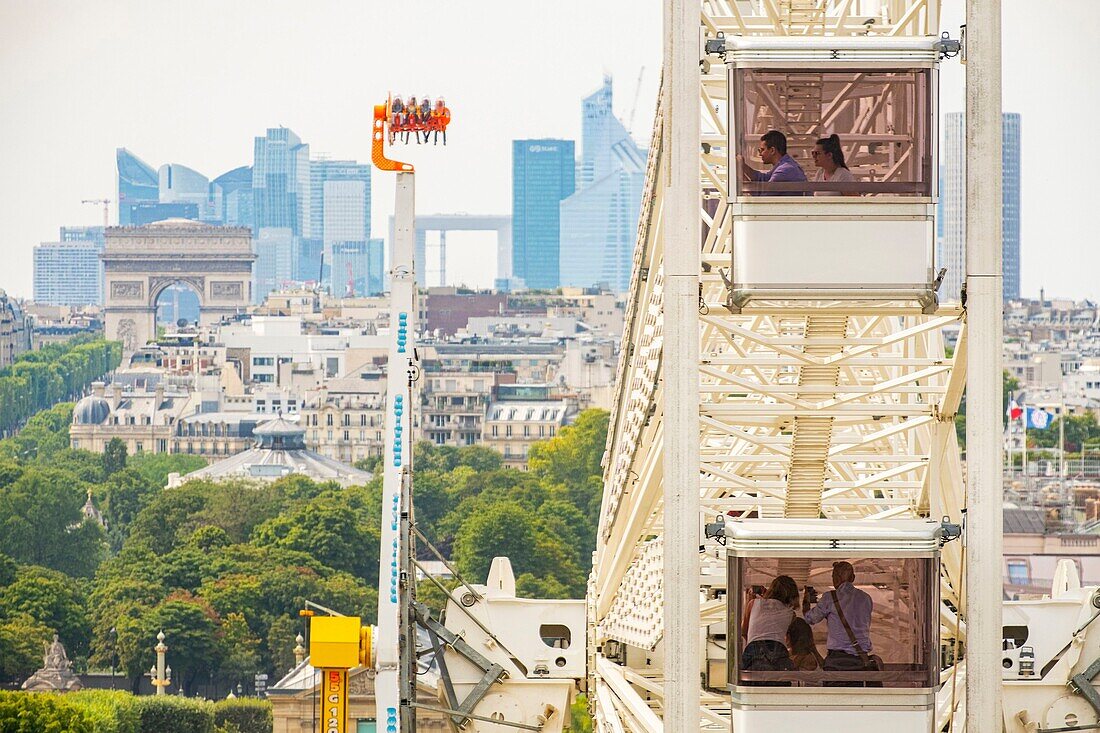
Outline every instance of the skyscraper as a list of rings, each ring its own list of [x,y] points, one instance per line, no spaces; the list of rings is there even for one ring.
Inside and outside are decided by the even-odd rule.
[[[255,137],[252,185],[254,192],[255,230],[268,227],[289,228],[295,237],[308,236],[310,232],[310,174],[309,145],[301,142],[300,138],[287,128],[268,128],[265,137]]]
[[[559,259],[560,255],[560,202],[574,193],[576,176],[573,141],[556,139],[513,140],[513,276],[522,279],[528,288],[549,289],[560,287]]]
[[[950,113],[945,116],[945,139],[942,158],[940,190],[941,204],[938,210],[942,220],[941,265],[949,269],[939,292],[942,300],[957,300],[965,277],[965,223],[966,201],[965,168],[965,118],[963,113]],[[1020,193],[1021,189],[1020,146],[1021,116],[1017,113],[1004,113],[1002,120],[1002,239],[1003,291],[1005,300],[1020,298]]]
[[[580,167],[581,187],[561,203],[560,285],[588,287],[604,283],[617,292],[624,292],[629,285],[646,162],[646,152],[638,147],[612,110],[612,81],[606,76],[603,85],[582,102],[582,155]]]
[[[313,160],[311,164],[311,225],[310,238],[321,242],[331,275],[327,283],[334,294],[341,294],[346,288],[346,266],[336,267],[334,247],[338,244],[347,245],[342,249],[347,257],[353,252],[360,252],[365,260],[354,269],[363,271],[362,282],[357,291],[363,293],[366,287],[367,245],[370,239],[371,166],[351,161]],[[317,263],[309,263],[308,268],[310,279],[316,277]]]
[[[219,176],[211,182],[212,198],[223,225],[255,228],[252,184],[253,174],[251,166],[241,166]]]
[[[101,304],[103,281],[100,256],[103,247],[95,241],[85,240],[70,241],[43,243],[34,247],[33,262],[33,295],[36,302],[45,304],[75,306]]]
[[[264,227],[252,238],[253,250],[257,257],[253,270],[254,276],[253,298],[255,303],[261,303],[271,291],[279,289],[286,283],[294,280],[294,271],[298,257],[297,247],[299,240],[288,227]]]
[[[202,174],[188,167],[178,164],[165,164],[158,169],[159,199],[160,203],[192,203],[196,205],[198,216],[204,222],[221,222],[221,212],[215,212],[211,194],[210,181]]]
[[[159,202],[159,180],[157,172],[150,166],[125,148],[117,148],[116,154],[118,189],[117,197],[120,226],[131,225],[131,211],[134,206]]]

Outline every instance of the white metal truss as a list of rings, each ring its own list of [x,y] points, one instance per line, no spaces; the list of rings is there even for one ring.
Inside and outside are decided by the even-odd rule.
[[[727,78],[724,65],[702,66],[699,97],[703,122],[699,159],[703,231],[699,310],[699,420],[701,520],[729,512],[773,516],[852,518],[959,517],[963,499],[962,473],[953,420],[960,403],[965,377],[965,311],[953,304],[928,315],[915,303],[849,300],[749,302],[740,313],[729,312],[721,268],[730,267],[732,220],[727,200]],[[662,363],[664,282],[663,179],[669,175],[665,136],[672,111],[662,93],[654,124],[617,379],[618,386],[605,455],[605,488],[589,599],[594,655],[590,688],[598,731],[663,731],[661,578],[663,414]],[[938,35],[939,0],[701,0],[701,25],[707,37],[742,35]],[[724,559],[711,547],[701,554],[701,628],[724,625]],[[709,660],[699,724],[702,730],[729,730],[729,700],[722,668],[711,678]],[[961,610],[959,542],[944,548],[943,598]],[[962,324],[954,354],[946,356],[942,328]],[[945,637],[966,632],[948,610],[944,612]],[[950,715],[952,704],[940,704],[941,716]]]

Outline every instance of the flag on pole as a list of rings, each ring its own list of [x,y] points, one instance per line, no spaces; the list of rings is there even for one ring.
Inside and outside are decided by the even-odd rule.
[[[1053,418],[1053,414],[1039,408],[1027,407],[1026,409],[1025,428],[1044,430],[1050,428]]]
[[[1007,409],[1006,414],[1010,420],[1020,419],[1023,414],[1023,408],[1019,405],[1015,399],[1011,399]]]

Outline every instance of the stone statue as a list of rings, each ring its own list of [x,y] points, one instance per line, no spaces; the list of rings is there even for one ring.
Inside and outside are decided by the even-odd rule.
[[[30,691],[73,691],[81,689],[82,685],[79,679],[71,672],[71,663],[68,659],[66,651],[57,634],[54,634],[52,643],[44,642],[44,650],[43,667],[35,673],[23,683],[22,689]]]

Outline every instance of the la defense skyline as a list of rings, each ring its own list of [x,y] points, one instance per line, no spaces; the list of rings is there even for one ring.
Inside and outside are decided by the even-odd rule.
[[[516,281],[531,289],[602,286],[623,294],[629,285],[646,164],[646,151],[637,144],[613,111],[613,86],[611,77],[605,77],[601,87],[582,100],[581,158],[575,159],[575,141],[555,138],[522,139],[513,141],[513,232],[512,273]]]

